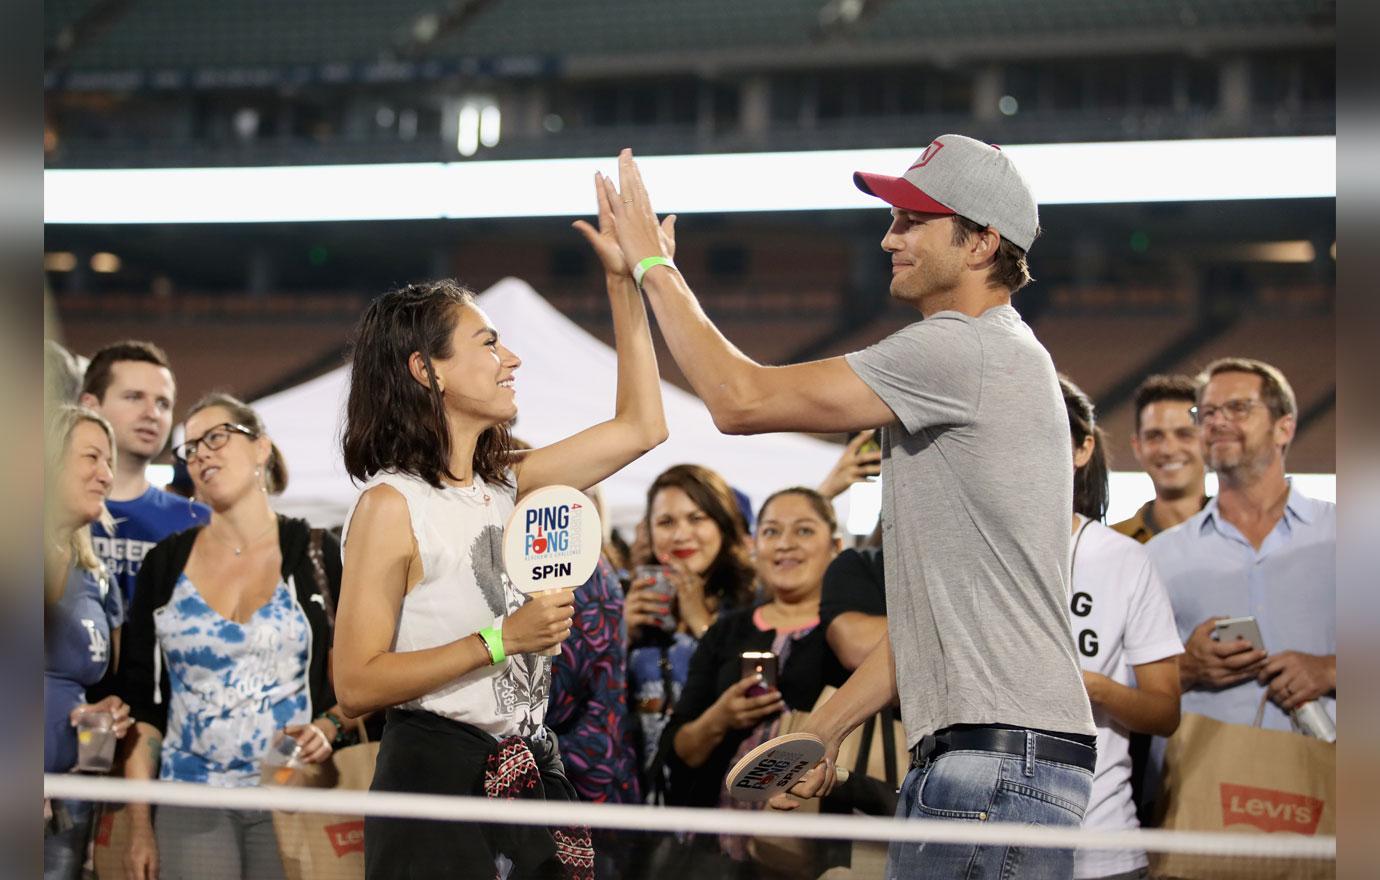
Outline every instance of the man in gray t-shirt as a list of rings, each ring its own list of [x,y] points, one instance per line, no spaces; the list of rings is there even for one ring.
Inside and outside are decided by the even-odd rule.
[[[1038,233],[1038,211],[1028,186],[1004,152],[971,138],[947,134],[935,139],[902,177],[857,173],[855,185],[892,205],[892,222],[880,244],[892,260],[891,296],[918,309],[923,319],[865,350],[840,358],[782,367],[760,367],[732,346],[709,321],[672,263],[630,150],[620,155],[620,193],[604,180],[614,204],[620,247],[653,308],[673,356],[724,432],[883,430],[883,513],[889,633],[833,698],[812,715],[810,726],[830,747],[824,763],[795,788],[806,797],[832,788],[837,747],[849,731],[898,698],[914,760],[897,805],[901,816],[1077,827],[1086,808],[1095,760],[1093,718],[1077,664],[1067,610],[1073,445],[1053,363],[1010,304],[1012,294],[1030,280],[1025,255]],[[887,877],[1072,876],[1072,852],[1034,847],[893,844]]]
[[[956,311],[941,311],[846,359],[859,376],[890,407],[899,423],[883,430],[882,493],[889,632],[908,743],[913,747],[926,735],[956,724],[1002,724],[1070,733],[1091,733],[1091,714],[1074,651],[1067,606],[1069,532],[1061,512],[1072,507],[1072,456],[1067,422],[1052,361],[1010,304],[993,307],[975,318]]]

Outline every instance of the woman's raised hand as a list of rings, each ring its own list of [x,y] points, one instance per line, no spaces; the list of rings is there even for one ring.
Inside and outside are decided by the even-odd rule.
[[[619,197],[612,181],[600,173],[595,173],[595,184],[598,209],[598,230],[584,220],[576,220],[572,226],[583,235],[595,251],[608,275],[631,275],[632,269],[625,259],[619,243],[614,206]],[[668,215],[658,226],[659,241],[664,255],[673,258],[675,249],[674,225],[676,215]]]
[[[854,484],[880,474],[882,454],[873,441],[876,435],[876,429],[861,432],[848,443],[843,452],[823,482],[818,486],[818,491],[825,499],[833,499]],[[863,449],[871,443],[870,449]]]
[[[673,558],[666,562],[668,578],[676,590],[679,615],[692,636],[699,639],[714,621],[715,613],[706,596],[704,578]]]

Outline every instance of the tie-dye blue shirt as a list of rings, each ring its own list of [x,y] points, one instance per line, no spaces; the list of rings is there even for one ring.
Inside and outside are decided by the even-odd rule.
[[[280,582],[269,601],[242,624],[226,619],[206,603],[193,583],[183,574],[178,580],[170,601],[154,613],[156,633],[168,666],[171,696],[159,778],[234,788],[259,784],[260,763],[276,732],[288,725],[310,722],[307,674],[310,640],[309,623],[287,583]]]

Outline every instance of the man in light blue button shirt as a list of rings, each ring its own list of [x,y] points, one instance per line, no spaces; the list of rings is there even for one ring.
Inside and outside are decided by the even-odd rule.
[[[1219,493],[1198,515],[1152,539],[1146,546],[1167,589],[1186,652],[1180,659],[1183,711],[1199,713],[1228,723],[1252,724],[1263,696],[1268,695],[1262,726],[1279,730],[1293,730],[1288,711],[1317,698],[1335,718],[1336,663],[1335,650],[1335,504],[1304,497],[1285,477],[1284,458],[1295,431],[1297,406],[1291,387],[1278,369],[1258,361],[1231,357],[1208,365],[1194,416],[1201,426],[1205,460],[1219,475]],[[1217,618],[1255,616],[1264,645],[1216,641],[1211,637]]]

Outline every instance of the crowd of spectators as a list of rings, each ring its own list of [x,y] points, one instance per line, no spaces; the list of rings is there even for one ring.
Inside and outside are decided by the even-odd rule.
[[[122,746],[113,770],[126,776],[234,787],[259,785],[264,758],[287,737],[303,762],[323,762],[357,735],[358,722],[336,698],[329,657],[341,584],[341,545],[335,534],[273,512],[270,500],[287,482],[287,466],[252,407],[225,394],[210,395],[184,412],[185,441],[171,451],[191,476],[193,499],[149,484],[146,467],[168,451],[177,391],[171,366],[156,345],[124,340],[93,353],[87,366],[50,344],[50,385],[59,399],[49,408],[45,642],[45,773],[78,770],[76,726],[83,714],[106,713]],[[1154,484],[1155,496],[1125,522],[1106,525],[1108,461],[1094,405],[1070,380],[1062,381],[1073,452],[1074,511],[1070,511],[1071,628],[1098,730],[1097,765],[1086,827],[1135,828],[1156,793],[1156,762],[1183,711],[1248,725],[1264,700],[1264,727],[1294,731],[1290,713],[1313,700],[1335,715],[1335,506],[1303,496],[1285,474],[1298,409],[1285,376],[1265,362],[1234,358],[1212,362],[1199,377],[1150,376],[1135,395],[1134,455]],[[756,508],[706,463],[677,465],[656,477],[636,534],[610,541],[595,574],[575,594],[569,634],[553,664],[545,724],[556,734],[570,787],[581,801],[734,808],[722,785],[728,767],[857,668],[887,630],[884,578],[878,537],[846,547],[829,500],[854,482],[874,478],[880,456],[865,433],[852,439],[831,474],[799,474],[803,486],[783,487]],[[127,864],[131,877],[209,876],[203,858],[212,837],[225,876],[282,877],[268,813],[136,807]],[[93,805],[45,801],[45,878],[77,877],[89,856]],[[669,870],[664,849],[632,835],[594,835],[598,877],[636,877]],[[718,876],[769,876],[744,837],[677,840],[680,867],[713,865]],[[1113,852],[1078,857],[1077,877],[1145,876],[1145,853]],[[1218,641],[1213,627],[1221,617],[1255,617],[1265,644]],[[744,670],[743,652],[771,652],[777,665],[772,680]],[[842,787],[830,796],[835,810],[867,809]],[[1216,498],[1203,490],[1207,466],[1219,475]]]

